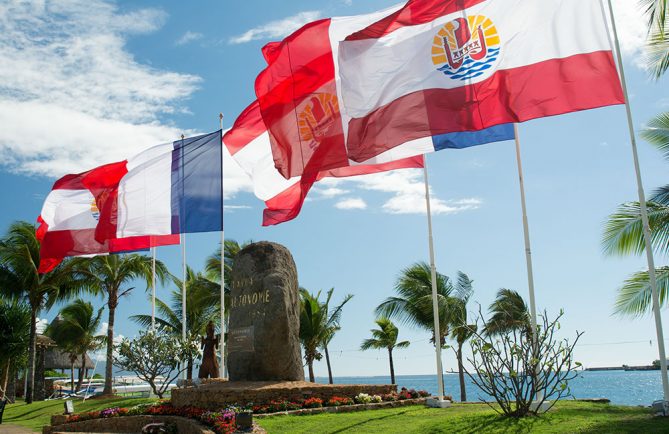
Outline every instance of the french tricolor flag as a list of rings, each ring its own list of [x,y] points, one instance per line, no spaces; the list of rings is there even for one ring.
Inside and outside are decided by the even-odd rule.
[[[222,182],[221,131],[185,139],[151,148],[127,160],[101,166],[83,173],[65,176],[57,181],[46,199],[38,223],[37,236],[41,243],[41,260],[39,270],[43,274],[56,267],[65,257],[106,254],[140,250],[162,245],[179,244],[179,233],[218,231],[222,229]]]

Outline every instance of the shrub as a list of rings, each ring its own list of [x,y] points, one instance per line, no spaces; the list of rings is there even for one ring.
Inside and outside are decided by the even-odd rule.
[[[375,395],[371,396],[371,402],[376,403],[381,403],[383,401],[381,396],[379,395]]]
[[[420,390],[416,393],[418,393],[419,397],[429,397],[430,395],[430,393],[425,390]]]
[[[363,393],[359,393],[354,399],[355,403],[360,404],[367,404],[372,402],[371,396],[369,394]]]
[[[386,402],[393,401],[397,401],[398,399],[398,394],[395,392],[390,392],[392,393],[385,394],[381,396],[382,400]]]
[[[315,397],[313,397],[305,400],[304,400],[303,404],[303,408],[319,408],[323,406],[323,400],[319,398]]]
[[[327,401],[327,405],[330,406],[340,406],[353,405],[354,401],[350,398],[346,397],[340,397],[334,396]]]

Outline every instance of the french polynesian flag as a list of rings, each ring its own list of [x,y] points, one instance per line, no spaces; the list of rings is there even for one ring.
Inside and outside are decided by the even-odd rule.
[[[549,1],[525,0],[411,0],[405,6],[363,29],[349,35],[339,46],[338,65],[341,110],[351,117],[347,123],[347,156],[354,161],[364,161],[410,140],[444,133],[479,130],[493,126],[599,107],[625,103],[613,56],[606,15],[600,0],[571,0]]]
[[[366,15],[325,19],[307,24],[280,42],[273,42],[263,47],[263,54],[268,65],[256,79],[255,88],[258,99],[240,117],[225,141],[232,154],[250,141],[242,137],[261,137],[259,131],[268,132],[262,139],[270,142],[274,166],[287,181],[300,176],[303,185],[311,185],[321,177],[323,172],[340,168],[350,171],[356,164],[369,165],[383,164],[447,148],[461,148],[514,138],[512,125],[499,125],[487,130],[449,135],[429,134],[436,137],[417,137],[401,141],[400,146],[354,161],[348,158],[346,140],[349,117],[340,107],[341,96],[339,67],[336,61],[340,42],[347,36],[380,20],[399,8],[395,8]],[[256,124],[244,132],[242,124]],[[366,169],[357,169],[360,175]],[[257,119],[256,111],[263,119]],[[253,120],[243,119],[250,116]]]
[[[222,229],[222,188],[221,131],[181,140],[151,148],[125,161],[105,165],[80,174],[67,175],[56,182],[44,205],[38,223],[37,236],[41,243],[41,260],[39,270],[42,274],[53,269],[66,257],[104,254],[134,251],[162,245],[180,244],[179,233],[217,231]]]

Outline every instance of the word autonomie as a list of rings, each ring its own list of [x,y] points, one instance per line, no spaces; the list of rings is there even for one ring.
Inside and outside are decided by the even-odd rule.
[[[261,304],[266,304],[270,302],[270,294],[268,289],[263,291],[259,291],[248,294],[242,294],[232,298],[231,303],[231,308],[234,308],[242,306],[251,306]]]

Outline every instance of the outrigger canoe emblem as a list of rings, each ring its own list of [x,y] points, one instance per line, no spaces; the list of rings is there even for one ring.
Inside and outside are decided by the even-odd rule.
[[[493,71],[499,57],[500,47],[500,39],[496,28],[490,19],[481,15],[475,15],[464,18],[458,18],[445,24],[434,37],[432,48],[432,60],[438,70],[453,79],[464,80],[474,78]]]

